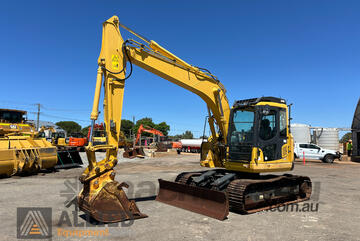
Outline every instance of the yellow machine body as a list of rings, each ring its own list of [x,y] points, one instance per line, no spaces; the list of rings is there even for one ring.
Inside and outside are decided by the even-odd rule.
[[[36,138],[35,136],[37,133],[32,125],[26,123],[21,119],[18,118],[16,122],[9,123],[10,119],[6,119],[6,117],[3,113],[18,115],[22,117],[26,112],[24,111],[4,109],[0,109],[0,175],[5,176],[10,176],[15,174],[35,172],[41,169],[48,169],[54,167],[57,162],[57,155],[56,148],[44,138]]]
[[[291,170],[293,166],[294,156],[294,143],[293,138],[288,128],[286,128],[286,136],[287,142],[282,144],[281,151],[281,158],[276,160],[266,161],[262,149],[258,147],[253,147],[251,154],[251,159],[249,163],[237,163],[231,162],[228,157],[225,163],[225,169],[229,170],[241,172],[258,173],[273,172],[282,172]],[[260,102],[255,105],[258,106],[269,106],[278,107],[286,110],[286,120],[289,120],[289,115],[288,106],[285,104],[270,102]]]

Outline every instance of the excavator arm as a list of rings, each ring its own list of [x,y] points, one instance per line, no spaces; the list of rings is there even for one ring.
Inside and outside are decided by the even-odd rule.
[[[154,41],[150,41],[122,25],[121,25],[117,16],[113,16],[103,23],[102,44],[100,55],[98,59],[98,65],[97,78],[91,117],[92,122],[89,143],[86,149],[89,164],[79,180],[85,185],[78,198],[78,202],[80,209],[86,212],[99,221],[112,222],[145,217],[138,209],[134,201],[129,201],[121,187],[127,187],[127,183],[119,183],[115,181],[115,173],[114,168],[117,163],[118,145],[120,134],[121,117],[125,83],[126,79],[132,74],[132,63],[169,81],[198,95],[207,105],[209,115],[208,119],[212,135],[209,139],[206,148],[207,155],[202,160],[201,165],[210,167],[223,166],[223,160],[225,156],[224,148],[226,144],[227,128],[229,120],[230,109],[225,89],[218,79],[208,71],[185,62],[162,47]],[[104,89],[104,101],[103,99],[105,129],[107,136],[107,144],[94,146],[92,138],[92,131],[99,114],[98,110],[102,85]],[[124,27],[145,42],[141,43],[134,40],[128,40],[124,41],[120,33],[119,26]],[[99,149],[106,149],[106,158],[100,161],[96,161],[95,151]],[[130,70],[126,69],[127,61],[130,65]],[[218,132],[214,125],[218,126]]]
[[[135,141],[135,145],[137,144],[141,136],[141,133],[144,132],[145,132],[161,136],[164,136],[162,132],[153,128],[149,127],[146,127],[146,128],[141,124],[137,132],[137,136]]]
[[[173,83],[194,93],[204,100],[207,105],[209,117],[208,120],[211,132],[211,136],[208,143],[203,147],[206,153],[201,163],[202,166],[215,167],[223,167],[225,155],[224,147],[226,143],[230,111],[230,107],[226,95],[226,91],[224,87],[216,77],[206,70],[189,64],[168,51],[152,40],[148,40],[121,24],[115,15],[104,23],[104,30],[118,34],[112,43],[121,43],[121,46],[112,45],[113,52],[108,56],[103,55],[99,60],[104,59],[119,59],[119,66],[123,66],[121,70],[125,72],[125,68],[126,62],[130,62],[130,67],[134,64]],[[141,39],[143,43],[138,42],[134,40],[127,40],[124,42],[119,31],[119,26],[123,27]],[[131,70],[127,72],[131,75]]]

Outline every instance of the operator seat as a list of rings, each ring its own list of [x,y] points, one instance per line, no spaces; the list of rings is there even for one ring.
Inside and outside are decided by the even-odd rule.
[[[260,124],[260,131],[259,135],[262,140],[267,140],[271,139],[272,135],[271,134],[272,131],[270,125],[270,121],[267,119],[263,119]]]

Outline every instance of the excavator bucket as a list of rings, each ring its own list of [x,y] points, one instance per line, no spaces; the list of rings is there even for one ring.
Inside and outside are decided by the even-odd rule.
[[[131,158],[139,157],[143,158],[145,155],[144,151],[142,147],[135,147],[133,148],[126,148],[123,154],[124,159],[125,158],[128,158],[133,159]]]
[[[29,136],[12,136],[5,138],[0,138],[0,176],[10,176],[18,174],[26,174],[35,173],[42,169],[52,169],[55,165],[57,161],[56,152],[56,147],[52,146],[50,143],[43,139],[36,139]]]
[[[174,206],[211,217],[220,220],[225,220],[229,213],[229,207],[228,196],[226,192],[216,191],[194,186],[186,185],[179,183],[166,181],[159,178],[159,192],[156,200],[166,204]]]
[[[58,159],[58,161],[55,167],[56,168],[64,168],[79,167],[84,164],[83,163],[78,151],[76,148],[61,148],[63,149],[58,149],[57,153]]]
[[[157,143],[156,144],[156,152],[167,152],[168,148],[167,147],[164,143],[159,142]]]
[[[120,183],[113,181],[106,184],[99,192],[95,194],[91,194],[89,187],[91,185],[84,185],[84,189],[80,194],[78,200],[78,204],[80,209],[98,221],[105,223],[122,222],[122,221],[138,219],[147,217],[147,215],[141,213],[136,205],[134,200],[129,200],[126,195],[122,187],[129,187],[126,183]]]

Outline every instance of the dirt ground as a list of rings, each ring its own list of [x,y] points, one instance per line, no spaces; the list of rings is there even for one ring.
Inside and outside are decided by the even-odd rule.
[[[89,240],[246,240],[360,240],[360,232],[358,228],[360,221],[360,211],[356,208],[360,201],[360,181],[358,177],[360,170],[360,163],[354,163],[346,161],[337,161],[332,164],[325,164],[318,161],[307,160],[305,166],[301,160],[297,160],[293,174],[306,175],[312,179],[314,188],[311,200],[300,204],[296,207],[281,208],[248,215],[242,215],[231,212],[225,221],[220,221],[201,215],[163,204],[154,200],[158,186],[157,179],[173,180],[179,172],[186,171],[201,170],[199,163],[199,154],[170,154],[152,158],[127,160],[120,158],[116,169],[117,173],[116,180],[126,182],[131,185],[128,194],[129,198],[136,198],[139,209],[150,217],[115,225],[92,225],[86,222],[86,216],[81,212],[75,212],[75,206],[65,207],[65,202],[75,196],[81,187],[77,179],[82,172],[83,168],[60,170],[54,173],[41,173],[34,176],[20,177],[16,176],[0,180],[1,192],[0,204],[1,222],[1,240],[17,240],[17,208],[24,207],[52,207],[52,240],[76,240],[80,239]],[[105,154],[98,153],[99,158]],[[86,157],[83,153],[84,162]]]

